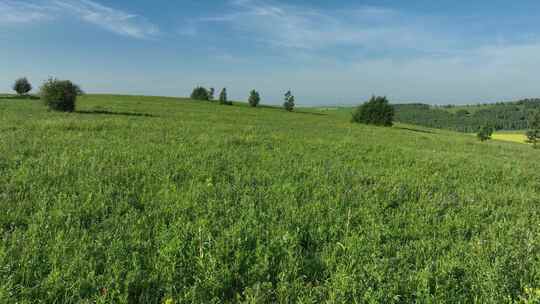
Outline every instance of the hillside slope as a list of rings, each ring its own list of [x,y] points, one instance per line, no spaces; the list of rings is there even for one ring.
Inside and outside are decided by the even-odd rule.
[[[500,142],[479,143],[473,136],[401,125],[389,129],[350,124],[342,115],[325,112],[288,113],[279,109],[235,107],[170,98],[91,95],[80,98],[78,113],[66,114],[48,112],[38,101],[0,100],[0,303],[160,303],[172,299],[175,303],[270,302],[333,303],[433,303],[507,303],[526,295],[525,288],[540,288],[540,181],[538,152],[525,145]]]
[[[396,115],[396,120],[405,123],[420,125],[427,127],[438,128],[472,133],[477,132],[479,128],[487,124],[498,130],[523,130],[528,128],[528,118],[536,111],[540,110],[540,99],[525,99],[520,101],[510,102],[502,102],[490,104],[458,106],[433,106],[425,104],[401,104],[395,105]]]

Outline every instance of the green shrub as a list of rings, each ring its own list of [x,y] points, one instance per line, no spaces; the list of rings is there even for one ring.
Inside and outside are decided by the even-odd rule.
[[[537,148],[538,142],[540,139],[540,111],[538,110],[537,110],[529,116],[528,125],[529,130],[527,131],[526,135],[528,139],[528,142],[532,143],[534,148]]]
[[[352,121],[358,123],[370,124],[380,126],[387,126],[389,127],[393,125],[393,120],[395,112],[393,106],[390,105],[387,97],[373,96],[369,101],[357,107],[353,113]]]
[[[295,104],[295,98],[292,94],[290,90],[285,93],[285,101],[283,105],[284,109],[290,112],[294,110]]]
[[[25,95],[29,93],[32,89],[32,86],[25,76],[24,78],[20,78],[16,80],[13,86],[13,90],[17,92],[18,95]]]
[[[488,125],[484,125],[484,126],[480,128],[477,134],[478,139],[483,142],[484,141],[490,140],[492,136],[494,131],[493,127],[492,127]]]
[[[227,91],[226,87],[225,89],[224,87],[220,93],[219,100],[220,104],[227,105],[231,105],[234,104],[230,101],[228,101]]]
[[[210,93],[206,88],[202,87],[199,86],[194,89],[191,95],[191,99],[205,101],[209,101],[210,99]]]
[[[79,86],[74,84],[68,80],[60,80],[51,78],[43,84],[40,90],[40,94],[46,105],[52,110],[57,111],[72,112],[75,110],[76,102],[77,97],[82,91]]]
[[[252,90],[250,93],[249,100],[248,99],[250,106],[255,107],[256,107],[259,105],[260,101],[261,100],[260,95],[256,90]]]

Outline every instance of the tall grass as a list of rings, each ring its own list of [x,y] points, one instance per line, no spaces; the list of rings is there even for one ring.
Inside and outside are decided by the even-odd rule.
[[[472,136],[400,125],[390,129],[351,124],[333,111],[289,113],[273,108],[221,107],[208,103],[168,98],[91,95],[80,98],[77,114],[50,113],[37,101],[0,100],[0,302],[11,303],[280,303],[507,303],[534,296],[534,290],[540,287],[540,198],[539,154],[525,145],[500,142],[480,143]]]

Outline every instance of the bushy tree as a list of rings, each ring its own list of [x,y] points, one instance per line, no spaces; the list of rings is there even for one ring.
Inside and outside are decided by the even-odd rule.
[[[225,88],[223,88],[220,93],[219,98],[219,99],[220,104],[227,105],[231,105],[233,104],[231,100],[230,102],[228,99],[227,93],[227,89]]]
[[[250,93],[249,100],[248,99],[250,106],[255,107],[256,107],[259,105],[260,101],[261,100],[260,95],[256,90],[252,90]]]
[[[376,96],[372,96],[369,101],[359,106],[354,110],[353,114],[352,121],[358,123],[370,124],[380,126],[385,126],[389,127],[393,125],[393,121],[395,112],[394,107],[390,105],[388,99],[385,97]]]
[[[526,134],[527,137],[529,142],[532,143],[534,148],[538,148],[538,143],[540,139],[540,110],[537,110],[531,114],[528,121],[528,130]]]
[[[193,90],[193,91],[191,95],[191,99],[204,101],[208,101],[209,99],[209,92],[206,88],[199,86]]]
[[[40,90],[40,94],[46,105],[52,110],[57,111],[72,112],[75,110],[76,102],[77,97],[82,91],[79,86],[74,84],[68,80],[58,80],[53,78],[49,78],[42,86]]]
[[[293,96],[290,90],[285,93],[285,101],[283,105],[283,108],[288,111],[290,112],[294,110],[295,104],[295,99],[294,94]]]
[[[491,139],[494,131],[493,127],[492,127],[488,125],[483,125],[479,130],[477,134],[478,139],[483,142]]]
[[[209,93],[208,96],[210,101],[213,101],[214,100],[215,90],[213,87],[211,87],[208,92]]]
[[[32,89],[32,86],[25,76],[16,80],[13,86],[13,90],[17,92],[18,95],[25,95],[29,93]]]

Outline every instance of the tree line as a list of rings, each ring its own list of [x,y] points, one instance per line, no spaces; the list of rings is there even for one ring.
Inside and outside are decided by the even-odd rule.
[[[51,78],[44,83],[40,89],[40,95],[51,110],[70,112],[74,111],[77,96],[84,93],[79,86],[70,81]],[[357,107],[353,113],[352,122],[376,125],[381,126],[392,126],[395,111],[386,97],[373,96],[369,101]],[[196,86],[189,97],[194,100],[215,102],[215,89]],[[32,86],[26,77],[16,80],[12,88],[21,96],[25,96],[32,90]],[[291,112],[295,110],[295,97],[289,89],[284,95],[284,102],[282,106],[286,111]],[[259,106],[261,102],[261,96],[259,92],[253,89],[249,93],[248,104],[253,107]],[[219,94],[218,103],[224,105],[233,105],[233,102],[228,99],[227,88],[222,88]]]
[[[527,139],[527,142],[532,144],[534,149],[539,148],[538,144],[540,141],[540,110],[536,110],[530,114],[527,120],[527,130],[525,134]],[[489,124],[485,124],[478,129],[477,136],[478,139],[483,142],[491,139],[494,132],[494,128]]]
[[[50,78],[39,88],[39,95],[44,101],[47,106],[52,110],[68,112],[73,112],[75,108],[77,96],[84,94],[81,88],[77,85],[68,80],[59,80],[55,78]],[[34,88],[25,76],[14,81],[12,88],[20,97],[30,97],[29,93]],[[207,101],[214,101],[215,88],[211,88],[207,89],[201,86],[194,88],[190,97],[194,100]],[[284,99],[283,108],[290,112],[294,110],[295,106],[295,97],[289,89],[285,94]],[[250,106],[257,107],[261,102],[261,98],[260,93],[255,90],[251,90],[249,94],[248,102]],[[223,88],[220,92],[218,99],[219,103],[223,105],[233,105],[233,102],[228,99],[227,89]]]
[[[526,99],[514,102],[503,102],[494,104],[477,106],[481,108],[470,112],[465,106],[454,112],[449,111],[450,106],[435,107],[424,104],[403,104],[391,105],[386,97],[372,95],[371,99],[355,108],[352,113],[352,122],[389,127],[393,125],[394,119],[400,122],[442,129],[448,129],[463,132],[476,132],[479,140],[484,141],[489,140],[495,130],[528,130],[526,134],[528,140],[536,148],[540,140],[540,99]],[[79,86],[68,80],[59,80],[55,78],[49,78],[40,88],[40,96],[49,108],[56,111],[73,112],[76,104],[77,96],[85,94]],[[198,86],[192,90],[191,99],[214,102],[215,89]],[[27,96],[32,89],[32,84],[24,77],[16,80],[12,88],[20,96]],[[295,109],[295,97],[289,89],[284,95],[283,109],[290,112]],[[261,102],[261,94],[254,89],[249,92],[248,104],[253,107],[259,106]],[[226,105],[234,105],[228,98],[227,89],[223,88],[220,92],[218,98],[219,104]]]
[[[79,86],[70,81],[51,78],[44,83],[40,89],[40,95],[51,110],[70,112],[75,110],[76,97],[84,93]],[[386,97],[373,96],[369,101],[359,106],[354,110],[351,122],[370,124],[381,126],[392,126],[395,111]],[[215,89],[196,86],[189,97],[194,100],[215,102]],[[32,90],[32,86],[26,77],[15,80],[13,88],[20,96],[25,96]],[[286,111],[292,112],[295,108],[295,97],[289,89],[284,95],[284,102],[282,106]],[[253,107],[259,106],[261,102],[261,96],[259,92],[254,89],[249,92],[248,104]],[[232,101],[228,99],[227,88],[222,88],[219,94],[218,103],[224,105],[233,105]]]
[[[399,104],[394,106],[396,111],[396,121],[429,127],[469,133],[475,132],[485,125],[490,125],[495,131],[502,130],[524,130],[528,128],[529,122],[528,117],[540,109],[540,99],[525,99],[514,102],[501,102],[494,104],[490,104],[474,106],[464,106],[459,108],[446,106],[436,107],[425,104]]]
[[[214,88],[207,88],[200,86],[196,86],[193,90],[190,98],[194,100],[204,101],[208,101],[212,102],[215,101],[214,96],[215,92]],[[284,95],[284,99],[283,108],[290,112],[294,110],[295,106],[295,97],[289,89]],[[248,103],[250,106],[255,107],[259,106],[261,102],[261,96],[259,92],[254,89],[249,92]],[[232,101],[228,100],[227,93],[227,89],[223,88],[220,92],[218,100],[219,104],[226,105],[233,105]]]
[[[54,78],[50,78],[46,81],[45,81],[39,89],[39,95],[50,110],[68,112],[73,112],[75,108],[77,96],[83,95],[84,93],[80,86],[68,80],[61,80]],[[34,88],[25,76],[15,81],[12,87],[19,97],[30,97],[29,93]]]
[[[533,99],[526,99],[510,102],[500,102],[492,104],[485,104],[465,106],[453,106],[449,105],[441,106],[433,106],[418,103],[414,104],[402,104],[394,105],[396,113],[396,120],[400,122],[441,129],[446,129],[460,132],[475,133],[480,141],[486,141],[490,139],[495,131],[506,130],[527,130],[526,136],[528,140],[535,148],[540,140],[540,99],[535,98]]]
[[[357,123],[369,124],[373,125],[391,127],[393,123],[395,111],[393,106],[391,106],[387,97],[377,96],[373,96],[370,100],[356,108],[353,112],[351,121]],[[198,86],[193,89],[190,99],[202,101],[214,101],[215,88],[208,88]],[[288,111],[293,111],[295,107],[295,97],[289,89],[284,96],[283,108]],[[248,103],[251,107],[256,107],[260,104],[261,98],[260,94],[255,90],[251,90],[249,94]],[[227,89],[224,87],[219,95],[219,103],[225,105],[233,105],[233,103],[227,99]]]

